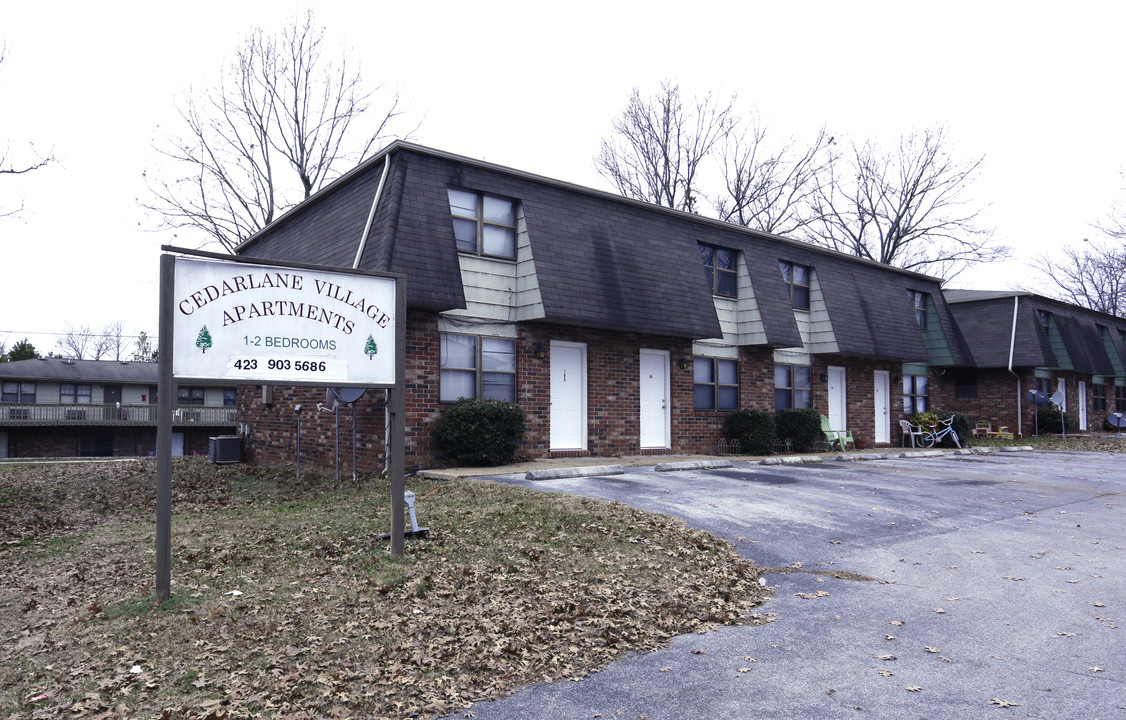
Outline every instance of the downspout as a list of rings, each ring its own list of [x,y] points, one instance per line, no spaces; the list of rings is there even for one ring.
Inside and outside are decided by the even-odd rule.
[[[367,221],[354,260],[353,269],[358,269],[366,244],[389,169],[390,153],[386,153],[384,159],[384,165],[381,177],[375,193]],[[390,449],[391,445],[391,428],[389,410],[389,404],[385,390],[384,412],[385,416],[385,460],[384,473],[389,472],[391,457]]]
[[[361,258],[364,251],[374,217],[381,195],[388,172],[389,166],[390,153],[385,155],[384,166],[381,177],[374,196],[373,201],[358,249],[354,260],[353,269],[358,269]]]
[[[1022,397],[1020,376],[1013,369],[1017,317],[1019,304],[1019,296],[1014,295],[1014,304],[1009,356],[1008,365],[1008,371],[1017,379],[1017,424],[1018,428],[1017,433],[1019,437],[1023,437]]]

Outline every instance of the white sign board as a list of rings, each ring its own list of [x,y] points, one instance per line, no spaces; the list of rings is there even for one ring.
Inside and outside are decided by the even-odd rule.
[[[177,257],[175,265],[173,374],[178,378],[190,378],[285,384],[395,386],[395,347],[396,289],[395,278],[233,262],[210,261]]]

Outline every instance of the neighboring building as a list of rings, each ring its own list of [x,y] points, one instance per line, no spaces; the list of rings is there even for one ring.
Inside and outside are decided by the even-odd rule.
[[[156,444],[158,367],[156,363],[78,360],[51,357],[0,364],[0,458],[36,457],[146,456],[154,454]],[[229,434],[235,430],[235,387],[181,386],[173,421],[173,452],[177,455],[207,453],[209,436]]]
[[[1040,390],[1050,396],[1062,390],[1069,431],[1102,431],[1107,414],[1126,411],[1126,320],[1033,294],[1021,292],[991,292],[948,290],[945,294],[955,318],[972,350],[974,366],[958,369],[942,381],[942,406],[962,410],[973,420],[986,420],[1030,436],[1035,430],[1035,406],[1026,398],[1029,390]]]
[[[931,406],[931,382],[945,370],[974,363],[936,279],[737,226],[398,141],[295,208],[239,247],[244,256],[403,273],[408,277],[406,467],[428,467],[442,460],[431,436],[444,407],[464,395],[516,400],[524,409],[528,430],[523,456],[715,452],[728,414],[737,408],[813,407],[871,444],[900,443],[899,417]],[[325,397],[322,389],[245,387],[239,392],[239,419],[247,427],[246,448],[251,458],[264,462],[290,461],[295,451],[295,403],[309,407]],[[357,404],[360,467],[377,470],[383,463],[382,393],[371,393]],[[305,413],[302,454],[331,463],[332,415]]]

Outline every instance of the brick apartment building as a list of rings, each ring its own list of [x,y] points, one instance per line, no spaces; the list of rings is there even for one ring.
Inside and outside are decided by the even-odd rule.
[[[406,468],[434,467],[443,461],[432,435],[444,408],[461,396],[516,400],[524,411],[528,430],[522,456],[715,453],[726,419],[734,409],[812,407],[871,446],[898,445],[903,439],[898,421],[921,409],[954,410],[1028,436],[1034,429],[1029,390],[1063,391],[1074,430],[1101,430],[1106,412],[1126,412],[1126,321],[1027,293],[944,292],[936,279],[780,237],[404,142],[396,142],[277,220],[237,248],[241,256],[401,274],[407,276]],[[348,466],[354,416],[357,464],[362,471],[380,470],[386,462],[384,392],[375,390],[334,412],[327,388],[247,386],[217,390],[234,407],[246,458],[263,463],[293,462],[297,445],[296,405],[303,405],[300,443],[303,461],[332,465],[336,448]],[[20,402],[18,386],[6,383],[1,405]],[[133,443],[141,454],[153,443],[147,430]],[[128,438],[114,436],[114,453],[128,453]],[[19,445],[26,448],[32,436],[20,428]],[[85,447],[75,435],[61,445]]]
[[[871,444],[898,444],[902,411],[929,408],[929,381],[944,369],[975,364],[936,279],[790,240],[399,141],[282,217],[238,248],[243,256],[402,273],[408,277],[406,467],[427,467],[442,462],[431,436],[444,407],[462,395],[516,400],[524,410],[528,428],[524,456],[714,453],[727,415],[736,408],[814,407]],[[238,417],[249,429],[245,445],[248,456],[262,462],[290,461],[294,454],[296,426],[293,405],[325,405],[325,390],[241,387]],[[383,466],[383,393],[371,392],[356,404],[359,467],[371,470]],[[330,462],[337,416],[323,412],[303,416],[302,455]],[[351,413],[340,415],[342,443],[351,437]]]

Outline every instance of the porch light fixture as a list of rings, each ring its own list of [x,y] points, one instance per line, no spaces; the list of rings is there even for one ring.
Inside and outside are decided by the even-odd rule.
[[[678,362],[679,368],[683,371],[687,371],[691,365],[691,362],[685,358],[681,358]]]
[[[534,351],[534,355],[537,359],[544,360],[547,356],[547,352],[546,348],[542,345],[537,345]]]

